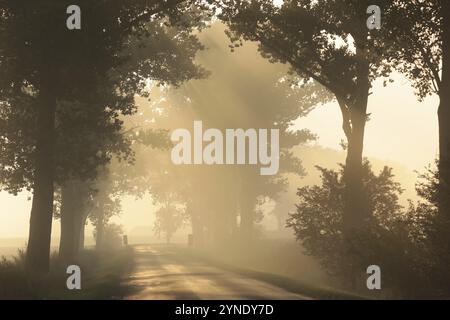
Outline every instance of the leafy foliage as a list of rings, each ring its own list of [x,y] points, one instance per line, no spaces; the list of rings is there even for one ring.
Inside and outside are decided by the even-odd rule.
[[[339,269],[343,259],[345,260],[348,255],[345,251],[348,249],[344,243],[343,222],[344,198],[345,186],[343,178],[344,167],[342,165],[339,172],[318,167],[321,173],[322,185],[318,186],[308,186],[299,188],[297,194],[300,201],[296,206],[297,212],[291,215],[287,225],[294,229],[297,238],[305,248],[308,253],[318,258],[332,272],[342,272]],[[399,216],[401,207],[398,203],[398,197],[402,190],[399,184],[394,182],[391,169],[385,167],[378,176],[372,172],[369,163],[365,160],[363,182],[369,196],[369,205],[373,218],[373,224],[384,228],[388,228],[392,219]]]
[[[172,237],[179,228],[183,226],[187,219],[186,213],[184,208],[175,202],[167,202],[162,206],[155,212],[156,220],[154,226],[154,231],[157,236],[161,236],[161,234],[164,234],[167,243],[169,243]]]
[[[372,220],[363,230],[353,233],[350,239],[344,239],[342,219],[343,211],[343,167],[339,172],[318,167],[322,178],[322,186],[309,186],[298,189],[299,202],[295,213],[291,214],[287,225],[294,230],[297,238],[302,244],[307,254],[314,256],[330,273],[338,278],[347,286],[370,265],[375,264],[380,266],[383,274],[384,291],[387,297],[417,298],[422,297],[448,297],[447,279],[448,273],[445,269],[449,262],[448,245],[448,220],[438,215],[436,198],[438,177],[435,170],[430,170],[420,176],[421,180],[417,186],[417,193],[423,199],[415,205],[411,202],[406,210],[398,204],[398,197],[402,191],[400,185],[393,180],[392,169],[386,167],[377,175],[373,173],[369,163],[364,161],[364,186],[367,190],[369,206],[372,213]]]
[[[31,3],[12,3],[2,0],[0,36],[2,40],[0,64],[1,68],[0,99],[0,136],[1,156],[0,179],[4,188],[16,194],[24,187],[31,191],[33,184],[36,138],[37,134],[36,107],[41,81],[49,76],[53,83],[52,87],[58,98],[56,121],[56,180],[60,183],[71,177],[86,179],[95,176],[97,168],[108,163],[114,154],[122,158],[131,157],[129,136],[122,134],[122,116],[135,113],[134,94],[146,95],[148,81],[176,86],[187,80],[205,76],[205,71],[193,62],[196,52],[203,47],[191,32],[194,27],[204,27],[204,19],[208,19],[208,11],[193,7],[194,1],[133,1],[127,4],[116,1],[107,1],[95,4],[89,1],[81,1],[84,28],[78,32],[67,32],[63,19],[53,17],[65,17],[65,9],[69,2],[60,0],[57,5],[52,1],[42,0]],[[48,75],[49,70],[54,70],[54,74]]]
[[[442,88],[442,80],[441,76],[442,64],[442,53],[443,17],[441,13],[443,0],[431,0],[427,1],[417,0],[395,0],[391,15],[385,16],[389,23],[396,27],[382,31],[386,33],[387,43],[393,47],[391,59],[396,69],[408,77],[412,82],[413,87],[416,89],[416,93],[421,100],[427,96],[433,94],[438,94]]]

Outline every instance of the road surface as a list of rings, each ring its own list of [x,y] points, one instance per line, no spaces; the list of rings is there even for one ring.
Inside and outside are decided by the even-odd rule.
[[[131,290],[131,294],[128,299],[160,300],[195,299],[221,299],[225,300],[232,299],[307,299],[307,297],[290,292],[284,289],[265,282],[247,277],[209,265],[205,262],[186,255],[179,255],[173,248],[161,246],[142,245],[135,248],[136,267],[125,283]]]

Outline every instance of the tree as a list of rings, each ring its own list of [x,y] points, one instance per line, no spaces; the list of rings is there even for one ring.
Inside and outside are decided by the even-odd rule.
[[[79,251],[84,248],[84,227],[86,222],[88,207],[87,199],[90,192],[89,184],[80,180],[71,180],[66,182],[61,188],[60,203],[60,207],[59,211],[54,213],[58,215],[61,221],[61,226],[59,250],[59,256],[62,261],[70,263],[74,262],[78,256]]]
[[[105,230],[107,227],[111,218],[112,217],[121,213],[121,202],[119,196],[121,192],[119,185],[118,176],[105,167],[102,171],[101,175],[97,178],[93,186],[93,194],[88,204],[90,208],[89,213],[89,218],[95,229],[95,233],[96,249],[101,249],[106,245],[104,241]]]
[[[184,208],[175,202],[171,198],[169,194],[167,197],[167,201],[161,205],[161,207],[155,212],[156,220],[154,226],[154,230],[156,234],[160,237],[162,233],[165,235],[166,243],[169,244],[173,236],[178,229],[183,226],[184,222],[186,221],[186,217]]]
[[[347,156],[345,168],[345,199],[344,221],[348,232],[364,225],[369,216],[367,200],[362,183],[363,167],[363,146],[365,126],[368,118],[367,107],[372,81],[381,76],[387,76],[390,70],[389,65],[386,61],[390,53],[386,48],[379,30],[370,30],[365,26],[368,18],[366,12],[369,5],[379,5],[383,11],[383,16],[390,13],[392,1],[363,1],[359,0],[327,1],[296,0],[284,1],[280,6],[269,0],[260,1],[244,0],[219,1],[221,10],[220,17],[230,28],[229,35],[235,46],[239,46],[240,39],[259,42],[261,54],[271,61],[289,64],[292,69],[292,73],[300,75],[307,82],[311,79],[322,85],[333,93],[341,109],[343,120],[343,129],[347,139]],[[383,22],[383,28],[391,28]]]
[[[449,192],[450,176],[450,78],[450,5],[448,1],[437,0],[425,1],[415,0],[411,1],[397,0],[397,9],[391,17],[397,25],[396,29],[386,31],[391,39],[390,43],[394,46],[393,62],[397,70],[406,75],[411,81],[419,100],[423,100],[427,96],[433,94],[438,95],[440,102],[438,110],[439,140],[439,177],[441,186],[440,205],[440,213],[450,216]]]

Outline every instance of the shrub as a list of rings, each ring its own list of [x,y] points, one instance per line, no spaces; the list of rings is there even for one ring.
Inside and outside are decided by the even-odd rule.
[[[407,209],[399,205],[399,196],[402,192],[400,184],[394,181],[391,168],[386,167],[377,175],[373,173],[369,162],[365,160],[363,164],[363,183],[368,199],[368,206],[371,214],[366,226],[344,239],[343,228],[344,188],[343,166],[337,171],[316,167],[321,173],[322,185],[299,188],[297,194],[299,198],[296,212],[290,215],[287,226],[293,229],[297,238],[302,244],[306,253],[315,257],[327,271],[345,287],[355,290],[354,282],[358,275],[364,273],[369,265],[379,265],[382,271],[383,292],[385,297],[402,297],[406,298],[440,296],[445,295],[445,290],[436,289],[440,281],[434,278],[449,272],[439,271],[449,253],[438,249],[442,245],[444,229],[449,230],[447,222],[437,220],[435,200],[436,200],[436,187],[435,174],[431,171],[421,176],[422,180],[417,186],[417,191],[422,200],[415,205],[410,201]],[[359,289],[365,287],[365,282],[360,281]]]

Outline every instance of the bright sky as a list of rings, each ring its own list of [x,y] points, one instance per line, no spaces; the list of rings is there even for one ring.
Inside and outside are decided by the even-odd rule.
[[[373,93],[369,98],[369,112],[371,116],[366,128],[364,155],[384,160],[389,160],[399,162],[412,169],[421,169],[436,158],[438,154],[438,141],[437,108],[439,101],[436,97],[429,97],[423,102],[418,101],[407,80],[396,74],[394,83],[383,88],[382,82],[377,82],[373,89]],[[340,150],[340,142],[345,138],[342,128],[342,117],[337,103],[329,103],[314,110],[305,118],[299,119],[296,123],[296,128],[307,128],[318,135],[320,139],[315,143],[331,148]]]
[[[23,193],[17,196],[11,195],[5,192],[0,192],[0,238],[22,238],[28,236],[29,218],[31,207],[31,200],[27,201],[30,195]],[[128,233],[134,228],[140,226],[153,226],[154,220],[152,213],[154,210],[151,199],[147,198],[137,200],[132,197],[124,197],[122,201],[123,212],[126,213],[118,217],[113,217],[112,222],[125,225],[125,232]],[[52,237],[58,237],[60,233],[59,221],[54,221],[53,228]],[[88,227],[87,232],[91,232],[91,228]]]

